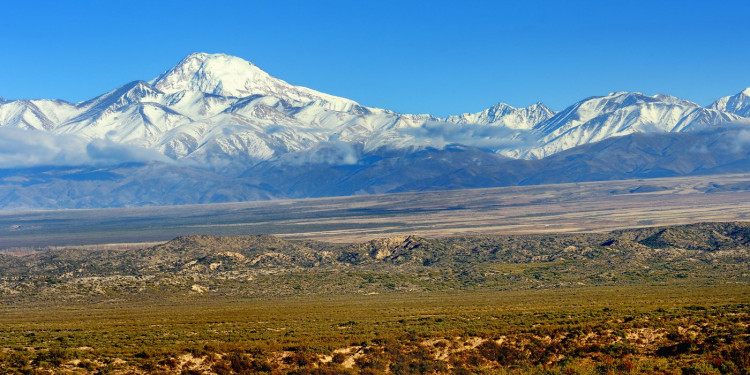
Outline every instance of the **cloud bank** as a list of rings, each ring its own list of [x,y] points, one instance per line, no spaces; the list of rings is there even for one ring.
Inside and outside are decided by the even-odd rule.
[[[442,148],[448,145],[458,144],[493,152],[535,145],[536,139],[530,131],[521,130],[498,126],[474,124],[457,124],[442,122],[428,122],[419,127],[400,130],[404,135],[412,137],[420,144],[427,144],[433,147]]]
[[[0,168],[4,169],[33,167],[38,166],[69,166],[92,165],[98,166],[113,165],[130,162],[167,161],[172,160],[156,151],[133,145],[118,144],[108,140],[98,139],[90,141],[77,136],[64,134],[53,134],[42,131],[0,127]]]
[[[318,144],[312,148],[283,155],[281,159],[288,164],[293,165],[319,164],[336,165],[352,165],[357,163],[361,156],[361,150],[351,144],[337,141],[331,141]]]

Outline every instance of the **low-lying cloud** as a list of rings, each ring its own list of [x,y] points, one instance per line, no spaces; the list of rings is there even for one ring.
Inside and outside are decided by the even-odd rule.
[[[94,139],[86,147],[87,155],[93,160],[97,162],[110,164],[114,163],[131,162],[138,162],[159,161],[166,162],[171,160],[162,154],[154,150],[133,145],[121,144],[105,139]]]
[[[281,156],[286,163],[293,165],[318,164],[337,165],[351,165],[355,164],[359,161],[361,153],[359,149],[352,144],[336,141],[330,141],[321,143],[310,149],[291,153]]]
[[[738,131],[736,135],[731,138],[730,148],[731,152],[736,153],[744,153],[750,151],[750,129],[743,129]]]
[[[56,134],[35,130],[0,127],[0,168],[22,168],[40,166],[50,166],[113,165],[130,162],[167,161],[171,160],[156,151],[133,145],[118,144],[109,140],[98,139],[90,141],[77,136],[64,134]]]
[[[506,127],[489,125],[471,124],[458,124],[443,122],[428,122],[417,128],[411,128],[400,130],[404,135],[413,137],[419,144],[429,145],[433,147],[442,148],[448,145],[458,144],[493,152],[535,145],[536,139],[530,131],[526,130],[511,129]]]
[[[750,152],[750,124],[743,122],[737,123],[729,123],[718,125],[701,127],[699,131],[694,131],[695,134],[706,136],[707,143],[695,146],[690,150],[695,152],[702,153],[738,154],[744,154]]]

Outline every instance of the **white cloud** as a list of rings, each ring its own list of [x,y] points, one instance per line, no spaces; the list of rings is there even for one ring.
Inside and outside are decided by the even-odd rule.
[[[87,155],[96,163],[100,163],[109,164],[127,162],[136,162],[159,161],[166,162],[172,160],[157,151],[133,145],[121,144],[113,142],[109,140],[99,139],[94,139],[86,147]]]
[[[750,151],[750,130],[744,129],[738,132],[736,136],[732,138],[733,142],[731,146],[731,151],[737,153]]]
[[[417,143],[428,144],[441,148],[453,144],[458,144],[494,152],[501,150],[513,149],[534,144],[537,140],[530,131],[512,129],[500,126],[473,124],[457,124],[442,122],[427,122],[420,127],[401,130],[404,134],[415,138]]]
[[[352,165],[357,163],[360,157],[360,153],[354,145],[342,142],[333,141],[331,142],[323,142],[310,149],[286,154],[281,157],[286,163],[293,165],[316,164],[341,165]]]
[[[28,130],[6,127],[0,127],[0,168],[12,168],[42,166],[110,165],[128,162],[143,162],[155,160],[166,161],[171,160],[155,151],[132,145],[122,145],[106,140],[96,140],[90,141],[74,135],[61,135],[35,130]]]

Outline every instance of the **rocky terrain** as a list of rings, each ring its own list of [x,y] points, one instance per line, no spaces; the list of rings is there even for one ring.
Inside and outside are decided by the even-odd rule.
[[[297,240],[285,240],[269,235],[227,237],[195,235],[179,237],[162,245],[128,251],[75,249],[42,251],[24,255],[0,254],[0,293],[5,300],[64,300],[119,295],[196,295],[267,296],[356,294],[474,289],[508,290],[571,287],[577,286],[655,284],[680,280],[704,284],[749,282],[747,266],[750,256],[750,224],[743,222],[711,223],[588,234],[562,234],[458,237],[427,239],[416,236],[384,238],[362,243],[342,244]]]
[[[12,374],[384,374],[723,374],[744,375],[750,367],[749,347],[750,224],[744,221],[635,229],[593,234],[547,234],[504,236],[473,236],[427,239],[416,236],[393,237],[348,244],[283,239],[266,235],[229,237],[190,235],[144,249],[112,250],[69,249],[0,255],[0,372]]]

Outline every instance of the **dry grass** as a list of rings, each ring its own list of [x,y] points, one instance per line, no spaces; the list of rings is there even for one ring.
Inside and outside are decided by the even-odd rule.
[[[48,373],[188,373],[255,373],[265,371],[276,373],[466,373],[570,373],[575,368],[596,373],[619,373],[628,368],[630,373],[678,373],[693,368],[739,374],[747,370],[750,333],[749,287],[728,285],[720,289],[686,285],[616,288],[608,287],[516,292],[456,292],[363,296],[242,299],[207,297],[141,301],[113,300],[83,305],[51,305],[29,304],[2,307],[0,314],[0,334],[4,338],[0,354],[0,370],[12,373],[35,369]]]

